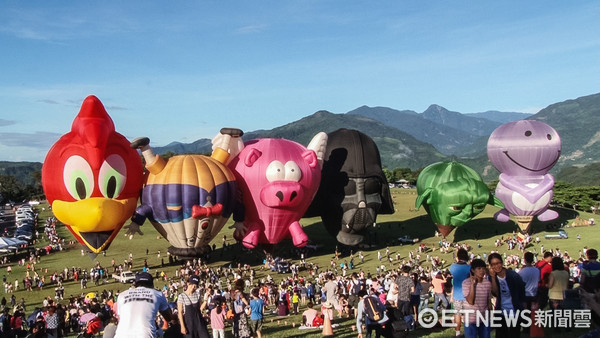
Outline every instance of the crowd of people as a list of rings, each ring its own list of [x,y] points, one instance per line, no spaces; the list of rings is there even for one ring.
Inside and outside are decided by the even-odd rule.
[[[572,289],[584,306],[591,310],[593,325],[598,325],[598,312],[600,264],[595,249],[582,248],[575,258],[559,248],[527,252],[528,244],[540,240],[515,234],[497,239],[496,245],[508,248],[510,253],[485,252],[461,243],[452,243],[440,238],[435,249],[420,244],[404,258],[388,248],[377,252],[378,264],[374,272],[362,270],[366,255],[362,251],[341,255],[337,248],[329,266],[321,267],[303,258],[291,265],[289,274],[277,280],[270,275],[260,279],[256,277],[256,268],[241,264],[217,267],[210,267],[198,259],[185,262],[171,276],[157,268],[151,276],[146,260],[133,286],[123,291],[104,290],[97,293],[87,293],[87,283],[104,284],[111,276],[133,267],[133,258],[131,254],[119,264],[113,260],[111,266],[106,268],[97,263],[90,268],[65,267],[63,271],[39,273],[38,265],[45,249],[33,250],[29,256],[18,261],[26,270],[24,278],[15,278],[11,273],[9,264],[3,278],[5,295],[0,316],[0,336],[60,337],[74,333],[90,336],[103,332],[104,337],[150,336],[155,337],[224,337],[227,329],[235,337],[261,337],[264,316],[286,317],[290,315],[302,315],[301,328],[314,328],[339,318],[352,319],[358,338],[384,335],[392,337],[393,330],[404,331],[417,328],[419,314],[428,309],[438,312],[448,309],[481,312],[491,308],[509,311],[540,308],[557,310],[572,308]],[[490,328],[458,313],[453,318],[456,334],[468,337],[490,337]],[[55,289],[54,298],[47,297],[41,307],[28,311],[24,299],[17,301],[13,291],[25,288],[29,291],[42,290],[47,284]],[[519,336],[522,328],[504,323],[496,331],[496,337]],[[66,280],[81,283],[81,295],[65,297],[63,284]],[[63,243],[49,225],[45,235],[56,245]],[[441,253],[452,253],[452,264],[434,254],[436,250]],[[276,261],[268,255],[261,269],[272,267]]]

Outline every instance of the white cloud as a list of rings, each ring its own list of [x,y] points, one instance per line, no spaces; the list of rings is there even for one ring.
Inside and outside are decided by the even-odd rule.
[[[266,29],[268,25],[264,24],[258,24],[256,25],[250,25],[241,27],[235,30],[235,33],[240,34],[250,34],[259,33]]]

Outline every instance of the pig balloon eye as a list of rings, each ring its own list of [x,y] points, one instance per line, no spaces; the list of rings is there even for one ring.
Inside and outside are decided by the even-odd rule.
[[[288,181],[293,181],[297,182],[301,180],[302,174],[301,170],[298,165],[298,164],[293,161],[288,161],[285,165],[285,180]]]
[[[266,177],[269,182],[278,181],[284,180],[286,175],[285,174],[285,170],[284,164],[277,160],[272,162],[268,165],[266,172]]]

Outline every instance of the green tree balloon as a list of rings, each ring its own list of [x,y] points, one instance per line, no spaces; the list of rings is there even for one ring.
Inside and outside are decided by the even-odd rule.
[[[451,233],[455,228],[464,224],[483,211],[487,203],[502,208],[504,204],[492,194],[477,172],[467,166],[455,161],[447,161],[432,164],[425,168],[420,174],[417,180],[417,190],[418,196],[415,203],[416,208],[423,206],[444,237]]]

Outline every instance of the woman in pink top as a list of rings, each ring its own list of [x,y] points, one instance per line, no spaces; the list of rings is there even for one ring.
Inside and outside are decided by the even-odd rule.
[[[484,278],[486,274],[486,263],[480,259],[473,259],[471,263],[470,278],[465,279],[462,284],[462,290],[466,300],[466,304],[464,304],[463,310],[468,311],[468,317],[465,315],[465,338],[490,338],[490,328],[485,325],[486,321],[478,320],[478,317],[485,318],[491,298],[491,282]]]
[[[225,336],[224,332],[225,326],[226,312],[220,300],[218,300],[215,305],[217,305],[210,311],[210,321],[213,332],[213,338],[224,338]]]

